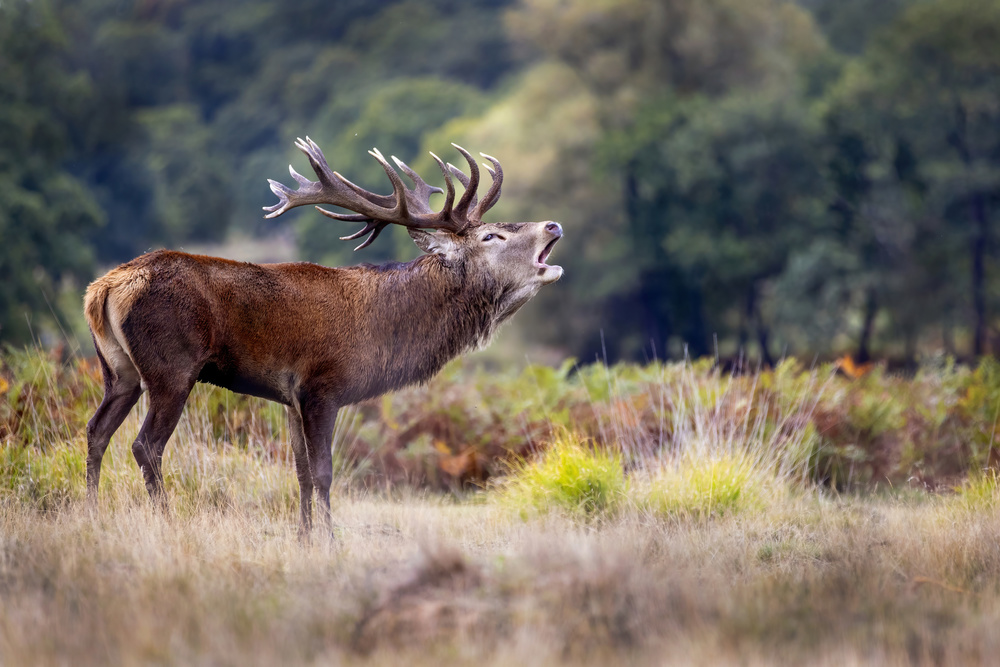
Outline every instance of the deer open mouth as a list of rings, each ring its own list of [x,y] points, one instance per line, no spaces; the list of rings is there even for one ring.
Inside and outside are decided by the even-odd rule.
[[[554,246],[559,240],[561,235],[553,239],[543,248],[536,261],[536,265],[540,268],[552,268],[547,264],[545,262],[552,250]]]

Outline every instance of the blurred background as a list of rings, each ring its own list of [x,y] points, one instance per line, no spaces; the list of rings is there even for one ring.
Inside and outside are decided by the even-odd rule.
[[[783,356],[879,358],[906,363],[941,354],[967,358],[1000,350],[1000,273],[996,266],[1000,212],[1000,0],[336,0],[0,0],[0,342],[17,346],[34,341],[88,351],[90,344],[81,311],[81,292],[98,273],[148,250],[167,247],[257,261],[302,259],[332,265],[410,259],[418,252],[404,232],[385,235],[359,254],[336,237],[355,231],[308,208],[265,221],[260,207],[275,202],[265,178],[288,181],[287,165],[313,176],[292,140],[308,134],[322,146],[333,168],[372,190],[391,191],[382,169],[365,152],[373,146],[404,159],[434,183],[441,177],[426,151],[458,163],[450,141],[497,156],[505,167],[504,195],[489,220],[561,220],[567,233],[551,260],[566,267],[564,280],[543,290],[500,336],[493,356],[532,361],[671,358],[708,355],[770,362]]]

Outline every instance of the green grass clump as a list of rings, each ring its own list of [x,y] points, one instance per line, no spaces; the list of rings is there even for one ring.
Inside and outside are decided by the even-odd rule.
[[[651,476],[645,494],[638,494],[640,506],[658,516],[672,516],[699,519],[731,515],[761,508],[765,505],[765,498],[776,491],[776,484],[746,458],[735,454],[721,453],[705,457],[687,456],[683,460],[665,466]]]
[[[45,451],[35,447],[21,446],[12,441],[0,441],[0,494],[45,511],[57,509],[83,497],[86,461],[84,448],[75,443],[52,447]]]
[[[995,469],[971,473],[968,479],[960,486],[956,488],[957,494],[964,506],[971,510],[979,511],[994,509],[1000,502],[1000,476]]]
[[[607,451],[591,449],[570,433],[564,433],[536,461],[517,465],[500,493],[501,502],[518,510],[522,516],[556,510],[579,516],[592,517],[611,513],[621,505],[627,495],[627,485],[620,457]]]

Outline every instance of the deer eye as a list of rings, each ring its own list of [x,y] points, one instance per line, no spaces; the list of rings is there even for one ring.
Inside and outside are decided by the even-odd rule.
[[[495,238],[495,235],[491,233],[483,237],[482,241],[485,242]]]

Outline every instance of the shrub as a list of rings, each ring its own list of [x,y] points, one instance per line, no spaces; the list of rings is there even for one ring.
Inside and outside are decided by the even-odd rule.
[[[723,371],[711,361],[578,366],[569,360],[557,368],[540,366],[492,371],[458,359],[425,385],[410,387],[342,412],[334,439],[338,481],[346,485],[380,489],[401,485],[463,493],[511,471],[507,461],[529,459],[562,432],[571,432],[594,449],[617,452],[619,468],[642,470],[689,456],[712,459],[717,453],[738,453],[785,482],[862,490],[883,483],[949,491],[967,473],[1000,460],[996,440],[1000,427],[1000,363],[988,357],[972,368],[947,359],[931,360],[910,378],[875,369],[861,378],[837,374],[832,364],[808,368],[790,358],[773,369]],[[86,424],[102,398],[100,370],[95,359],[62,359],[60,353],[31,348],[0,351],[0,439],[9,462],[59,455],[57,449],[77,446],[84,438]],[[202,384],[193,391],[177,432],[196,448],[222,453],[230,447],[261,461],[292,467],[283,407]],[[118,443],[134,438],[146,405],[142,398],[126,431],[115,436]],[[177,443],[168,447],[167,466],[176,457]],[[225,494],[198,487],[217,502]],[[7,482],[15,477],[9,470],[0,473]]]

